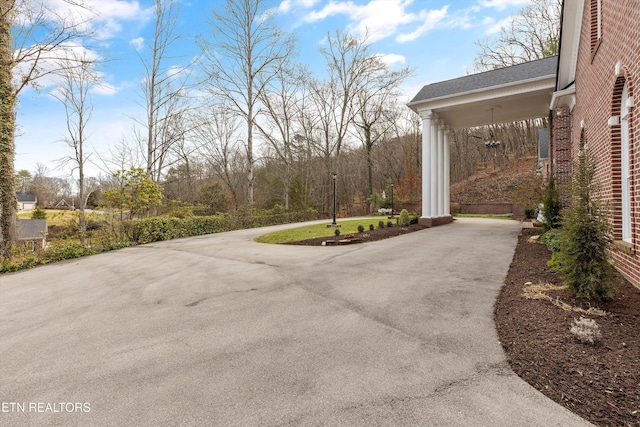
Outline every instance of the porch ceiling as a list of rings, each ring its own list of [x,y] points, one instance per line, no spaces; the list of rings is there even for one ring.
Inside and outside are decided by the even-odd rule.
[[[556,79],[557,57],[552,57],[437,83],[425,86],[407,106],[419,113],[431,110],[450,128],[463,128],[544,117],[548,117],[551,98],[555,88]]]

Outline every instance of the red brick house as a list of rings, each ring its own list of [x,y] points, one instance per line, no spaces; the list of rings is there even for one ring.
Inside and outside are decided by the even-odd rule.
[[[611,253],[618,270],[633,283],[640,287],[640,126],[635,93],[640,83],[640,4],[635,1],[587,0],[565,0],[563,7],[560,48],[556,86],[550,105],[551,115],[551,151],[552,167],[560,180],[570,180],[571,164],[585,144],[597,161],[597,178],[604,196],[613,208],[614,249]]]

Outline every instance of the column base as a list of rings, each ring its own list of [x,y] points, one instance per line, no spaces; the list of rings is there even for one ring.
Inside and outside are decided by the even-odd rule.
[[[453,216],[449,215],[434,217],[423,217],[419,218],[418,223],[421,225],[428,227],[432,227],[449,224],[453,222],[454,220]]]

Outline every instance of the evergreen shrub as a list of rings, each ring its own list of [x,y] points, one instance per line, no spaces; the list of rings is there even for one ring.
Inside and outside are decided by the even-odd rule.
[[[600,299],[612,297],[613,291],[613,283],[617,278],[617,274],[609,259],[607,251],[608,246],[611,242],[611,227],[607,217],[607,210],[601,201],[599,191],[595,179],[596,166],[589,156],[589,152],[585,149],[581,153],[578,161],[574,168],[574,179],[572,187],[572,204],[570,209],[566,210],[564,217],[563,229],[559,243],[560,251],[554,254],[549,265],[563,278],[568,288],[574,291],[578,297]]]
[[[408,211],[404,208],[400,213],[398,220],[398,224],[401,226],[405,227],[409,225],[410,223],[410,219]]]

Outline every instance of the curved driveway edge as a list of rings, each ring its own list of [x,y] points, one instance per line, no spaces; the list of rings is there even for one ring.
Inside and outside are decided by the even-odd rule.
[[[372,243],[337,247],[307,247],[253,243],[254,236],[290,225],[224,233],[139,246],[0,276],[0,425],[259,425],[564,426],[584,426],[590,424],[540,394],[510,371],[494,328],[492,309],[513,255],[521,224],[513,221],[462,219],[451,224]],[[81,411],[58,406],[59,412],[29,411],[29,403],[87,403]]]

